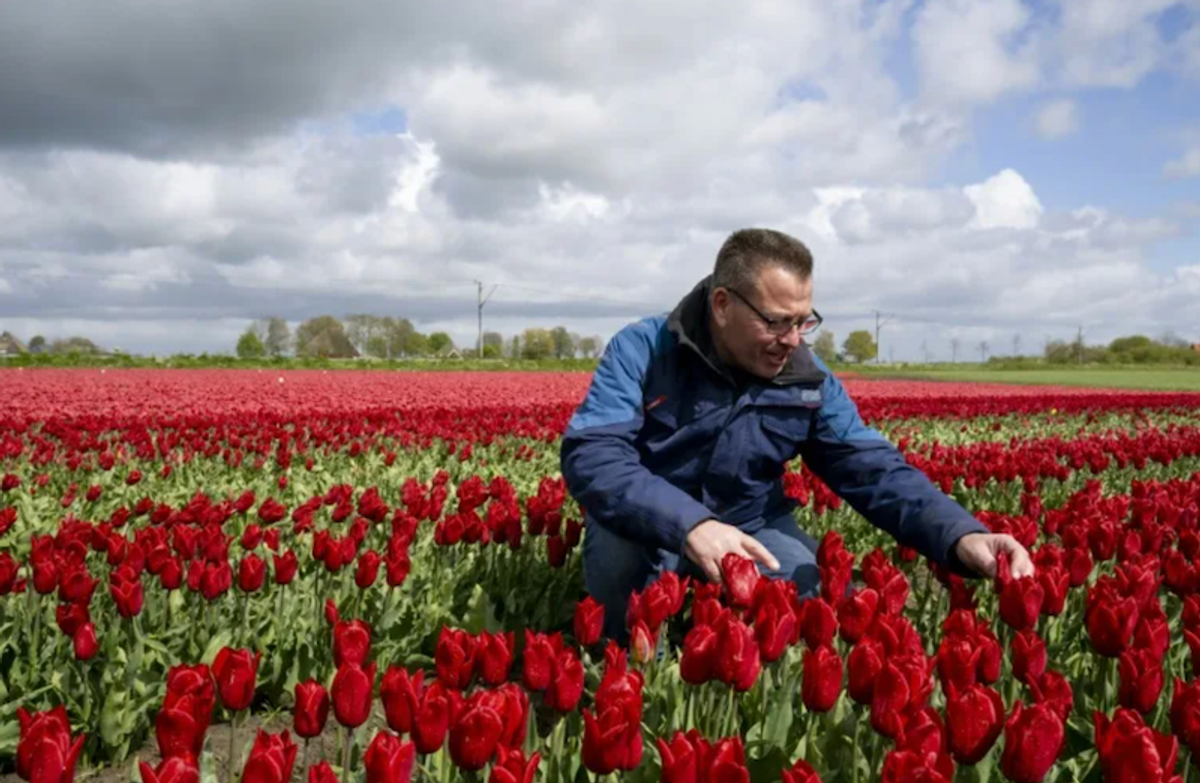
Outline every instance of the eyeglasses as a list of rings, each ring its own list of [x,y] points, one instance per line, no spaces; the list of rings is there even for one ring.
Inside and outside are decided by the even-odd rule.
[[[733,294],[752,310],[764,323],[768,332],[776,336],[783,336],[789,334],[793,329],[798,328],[801,335],[806,335],[816,330],[824,320],[815,309],[811,315],[799,320],[772,318],[762,312],[743,295],[730,287],[728,291]]]

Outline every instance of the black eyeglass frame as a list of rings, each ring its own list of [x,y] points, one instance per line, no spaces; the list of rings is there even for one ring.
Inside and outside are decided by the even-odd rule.
[[[771,318],[761,311],[742,294],[733,288],[725,289],[733,294],[753,311],[764,323],[771,334],[781,337],[789,333],[793,329],[799,329],[799,333],[803,336],[815,332],[823,322],[823,317],[814,309],[811,316],[807,317],[804,321],[798,322],[786,319]],[[810,322],[814,324],[810,327],[805,328]],[[786,329],[780,329],[786,325]]]

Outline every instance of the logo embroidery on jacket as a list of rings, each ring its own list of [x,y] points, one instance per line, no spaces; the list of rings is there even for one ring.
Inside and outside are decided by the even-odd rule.
[[[820,389],[805,389],[801,391],[801,401],[808,403],[816,403],[821,401],[821,393]]]

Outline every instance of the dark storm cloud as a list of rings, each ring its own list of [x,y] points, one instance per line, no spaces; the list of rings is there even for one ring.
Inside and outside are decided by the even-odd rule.
[[[392,69],[418,55],[424,27],[434,24],[434,4],[399,2],[346,3],[321,0],[297,2],[278,0],[143,3],[126,0],[98,3],[41,0],[6,4],[0,31],[0,146],[44,148],[58,146],[115,149],[159,156],[211,152],[237,152],[251,138],[285,132],[300,120],[368,101],[396,74]]]

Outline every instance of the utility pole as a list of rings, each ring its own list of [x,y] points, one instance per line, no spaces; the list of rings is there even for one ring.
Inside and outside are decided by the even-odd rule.
[[[888,318],[881,320],[883,314],[879,311],[875,309],[875,332],[876,354],[876,364],[880,363],[882,354],[880,340],[880,330],[882,326],[887,324],[895,316],[889,316]]]
[[[1078,329],[1077,344],[1077,360],[1079,365],[1082,365],[1083,361],[1083,328],[1081,324]]]
[[[486,298],[483,294],[483,282],[476,280],[478,290],[477,299],[478,331],[478,358],[483,359],[483,308],[497,287],[494,283]]]

